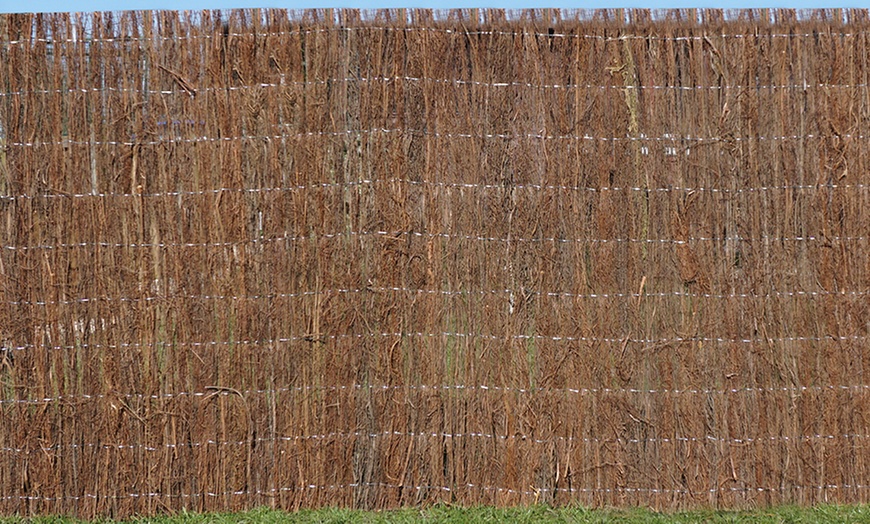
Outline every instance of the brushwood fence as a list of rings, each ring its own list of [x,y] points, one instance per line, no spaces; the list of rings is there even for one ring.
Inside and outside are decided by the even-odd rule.
[[[870,66],[867,61],[870,21],[866,11],[674,11],[382,12],[249,10],[199,13],[150,12],[0,16],[0,220],[0,336],[0,513],[122,516],[180,510],[233,510],[261,505],[290,508],[332,505],[377,508],[433,503],[645,505],[661,508],[870,501],[870,251]]]

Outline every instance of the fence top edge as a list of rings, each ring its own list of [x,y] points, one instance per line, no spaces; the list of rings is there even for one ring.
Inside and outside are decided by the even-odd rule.
[[[78,39],[103,39],[138,34],[146,24],[159,34],[176,32],[193,27],[206,31],[228,28],[232,31],[253,31],[265,29],[308,27],[328,30],[371,27],[453,29],[480,34],[480,29],[500,29],[507,33],[531,32],[537,36],[555,36],[576,31],[589,33],[640,32],[651,34],[681,32],[720,34],[724,32],[738,35],[773,32],[781,36],[800,36],[807,32],[820,34],[843,33],[843,28],[854,30],[870,27],[870,10],[861,8],[820,9],[764,8],[733,9],[693,8],[651,9],[633,8],[584,9],[574,8],[503,9],[497,8],[467,9],[396,8],[388,9],[311,9],[248,8],[244,9],[182,11],[160,10],[29,13],[25,12],[0,14],[0,45],[10,45],[20,41],[44,41],[45,35],[57,32],[55,40],[59,41],[74,28],[78,30]]]

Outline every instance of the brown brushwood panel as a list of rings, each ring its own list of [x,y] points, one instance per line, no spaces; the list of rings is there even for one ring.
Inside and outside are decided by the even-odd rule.
[[[870,502],[870,322],[870,176],[868,172],[868,15],[862,10],[521,11],[234,11],[0,15],[0,513],[122,517],[175,511],[336,506],[379,508],[431,503],[641,505],[664,508]]]

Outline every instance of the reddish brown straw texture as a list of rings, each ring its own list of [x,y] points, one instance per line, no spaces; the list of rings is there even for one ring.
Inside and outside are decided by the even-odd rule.
[[[870,501],[870,305],[869,20],[865,11],[676,12],[528,12],[326,11],[289,14],[276,11],[0,16],[0,232],[0,513],[122,516],[180,510],[234,510],[262,505],[291,508],[333,505],[373,508],[432,503],[642,505],[664,508]]]

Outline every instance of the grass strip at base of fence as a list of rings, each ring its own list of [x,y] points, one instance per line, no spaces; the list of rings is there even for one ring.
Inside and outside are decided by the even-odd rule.
[[[377,511],[368,511],[339,508],[326,508],[288,512],[263,508],[241,513],[201,513],[183,512],[173,515],[116,521],[110,520],[85,521],[66,517],[39,517],[35,518],[9,517],[0,518],[0,524],[84,524],[89,523],[112,524],[218,524],[353,523],[465,523],[469,524],[499,522],[528,523],[542,522],[551,523],[618,523],[623,524],[646,523],[668,524],[687,523],[756,523],[760,524],[813,523],[849,523],[870,522],[870,505],[825,505],[810,507],[782,506],[749,510],[701,510],[677,512],[660,512],[642,508],[620,509],[593,509],[577,506],[560,507],[556,508],[544,505],[498,508],[489,506],[467,507],[437,505],[432,507]]]

